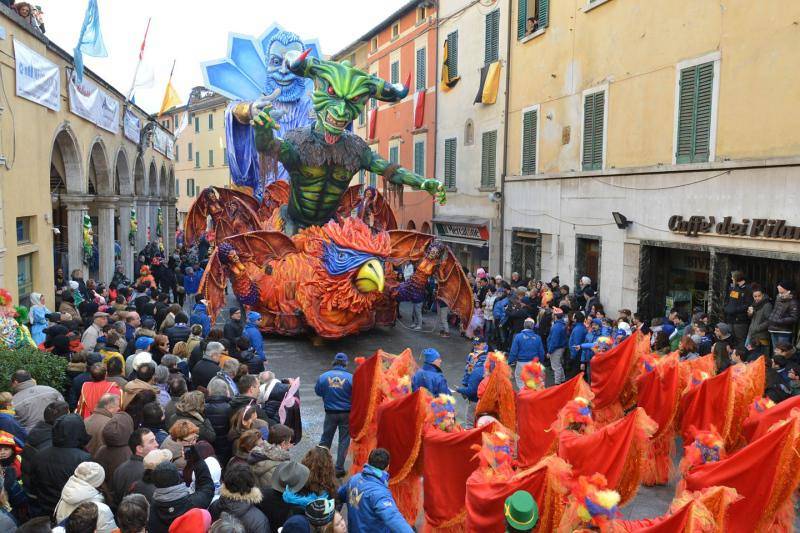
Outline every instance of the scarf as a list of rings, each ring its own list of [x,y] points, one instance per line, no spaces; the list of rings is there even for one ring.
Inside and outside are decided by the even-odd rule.
[[[15,416],[15,409],[11,406],[9,406],[3,409],[0,409],[0,415],[4,414],[13,417]]]
[[[155,488],[153,495],[154,501],[164,503],[173,502],[189,496],[193,491],[183,483],[179,484],[163,488]]]
[[[320,496],[312,492],[306,495],[297,494],[287,487],[283,493],[283,501],[290,505],[297,506],[304,509],[307,505],[316,500],[321,498],[326,499],[328,498],[328,494],[324,491]]]

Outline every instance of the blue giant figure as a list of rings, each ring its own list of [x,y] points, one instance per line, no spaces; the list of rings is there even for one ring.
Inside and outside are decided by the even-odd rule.
[[[202,67],[207,87],[234,100],[228,107],[225,114],[226,148],[232,180],[235,184],[251,187],[255,196],[260,199],[267,184],[279,179],[288,181],[288,174],[277,159],[272,164],[260,159],[255,146],[253,127],[237,122],[232,113],[233,108],[242,101],[251,102],[254,107],[262,107],[269,102],[272,106],[272,115],[284,132],[310,125],[316,119],[310,97],[313,82],[290,72],[284,62],[285,53],[293,51],[300,52],[309,48],[311,56],[319,57],[319,44],[315,41],[303,41],[295,34],[273,25],[259,38],[236,34],[229,34],[228,58],[203,63]]]

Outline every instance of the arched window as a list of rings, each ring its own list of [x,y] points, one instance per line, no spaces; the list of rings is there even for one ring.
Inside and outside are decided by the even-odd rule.
[[[465,124],[464,137],[464,145],[469,146],[473,145],[474,141],[474,124],[472,120],[468,119]]]

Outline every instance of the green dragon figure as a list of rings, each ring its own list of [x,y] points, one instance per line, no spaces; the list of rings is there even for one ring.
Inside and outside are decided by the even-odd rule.
[[[323,225],[333,217],[353,175],[361,169],[381,175],[396,187],[408,185],[417,190],[424,190],[437,197],[441,204],[445,201],[444,188],[439,181],[425,178],[384,159],[370,149],[365,140],[346,130],[370,98],[388,102],[399,101],[408,94],[408,86],[388,83],[384,80],[355,68],[346,60],[340,63],[308,57],[308,50],[302,54],[287,55],[285,60],[288,68],[294,73],[314,80],[315,85],[312,100],[316,116],[316,124],[287,132],[283,139],[274,134],[279,127],[271,115],[270,96],[237,105],[233,113],[239,123],[255,125],[255,138],[257,150],[268,158],[279,160],[290,175],[290,198],[280,213],[286,235],[293,235],[300,229],[315,225]]]

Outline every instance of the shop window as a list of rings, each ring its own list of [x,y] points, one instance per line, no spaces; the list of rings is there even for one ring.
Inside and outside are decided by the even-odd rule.
[[[539,279],[541,275],[540,267],[541,263],[541,254],[542,244],[541,235],[537,232],[529,231],[531,232],[515,231],[512,238],[511,262],[513,271],[520,273],[521,277],[528,280],[533,279]]]
[[[22,255],[17,257],[18,289],[18,294],[19,302],[26,302],[30,294],[33,290],[33,253]]]
[[[517,38],[522,39],[547,26],[549,21],[549,0],[517,0],[518,6],[517,31]]]
[[[484,63],[489,64],[498,60],[499,56],[499,20],[500,10],[495,10],[485,15],[485,58]]]
[[[457,146],[457,139],[455,138],[445,139],[444,160],[444,184],[446,189],[456,189]]]
[[[595,290],[599,290],[600,284],[600,262],[601,252],[600,237],[576,237],[575,282],[575,287],[578,287],[578,282],[582,276],[588,276],[592,281],[592,286]]]
[[[482,133],[481,180],[481,189],[490,189],[495,187],[496,179],[497,140],[497,130]]]
[[[709,161],[712,122],[712,107],[714,79],[714,62],[712,61],[680,70],[676,160],[677,163],[690,163],[705,162]]]
[[[605,107],[606,101],[604,89],[599,91],[584,95],[583,122],[582,167],[583,170],[599,170],[603,168],[603,159]]]
[[[16,232],[17,244],[26,244],[32,242],[31,232],[31,228],[32,222],[33,217],[20,217],[16,219]]]

